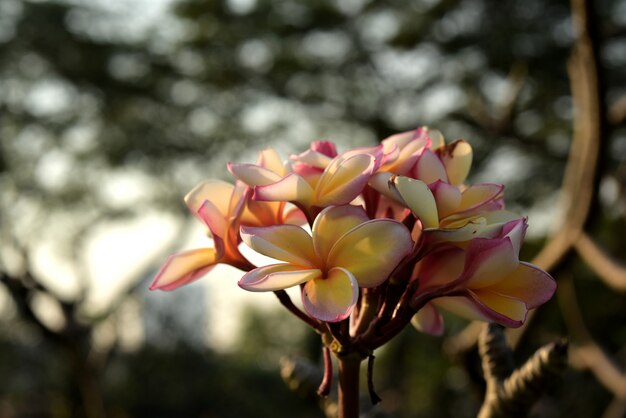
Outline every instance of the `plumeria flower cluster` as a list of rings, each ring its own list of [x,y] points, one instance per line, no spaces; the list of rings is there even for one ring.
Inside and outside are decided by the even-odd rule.
[[[228,169],[235,179],[234,184],[213,180],[201,183],[184,198],[189,210],[206,226],[214,246],[171,255],[155,278],[150,289],[173,290],[202,276],[219,263],[228,264],[245,271],[238,283],[241,288],[254,292],[275,292],[284,305],[323,336],[325,344],[337,353],[348,352],[366,356],[393,337],[409,323],[425,333],[438,334],[443,332],[441,309],[472,319],[496,322],[511,327],[523,325],[529,311],[551,299],[556,286],[552,277],[534,265],[518,260],[527,225],[527,219],[504,209],[504,186],[490,183],[467,184],[472,158],[472,147],[462,139],[447,144],[439,131],[422,127],[384,139],[379,146],[352,149],[339,154],[331,141],[316,141],[304,152],[284,160],[272,149],[262,150],[255,164],[228,163]],[[248,246],[257,252],[276,260],[274,264],[257,266],[240,252],[241,246]],[[293,304],[284,290],[296,286],[301,288],[303,311]]]

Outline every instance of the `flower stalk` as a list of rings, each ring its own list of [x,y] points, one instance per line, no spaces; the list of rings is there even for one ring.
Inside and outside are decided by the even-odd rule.
[[[362,358],[357,355],[337,356],[338,364],[338,378],[339,382],[338,393],[338,418],[359,418],[359,407],[360,369]]]

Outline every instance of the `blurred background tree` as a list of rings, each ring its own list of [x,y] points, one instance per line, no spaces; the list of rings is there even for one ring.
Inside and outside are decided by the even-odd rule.
[[[568,1],[529,0],[299,1],[291,0],[0,1],[0,286],[0,416],[174,416],[235,417],[322,416],[313,401],[292,396],[279,380],[278,356],[299,354],[318,361],[319,351],[314,336],[286,315],[272,312],[264,305],[244,310],[235,290],[221,293],[220,287],[236,288],[232,271],[222,270],[173,294],[146,294],[147,282],[166,255],[200,236],[180,202],[181,196],[203,178],[226,178],[225,161],[253,159],[256,149],[273,145],[285,156],[302,150],[313,139],[332,139],[343,147],[373,144],[392,133],[427,124],[439,128],[448,138],[465,137],[476,150],[472,181],[504,182],[510,207],[530,217],[526,260],[537,254],[547,236],[569,221],[559,193],[571,152],[590,153],[574,141],[573,124],[585,109],[572,98],[567,64],[576,39]],[[522,359],[543,343],[568,334],[576,344],[566,381],[536,408],[537,416],[618,417],[626,410],[626,313],[622,303],[626,280],[618,260],[624,261],[626,158],[626,0],[598,2],[591,19],[600,93],[601,137],[597,169],[592,169],[591,210],[583,219],[585,234],[565,237],[569,248],[549,265],[560,281],[560,296],[540,310],[525,331],[511,336]],[[472,328],[450,316],[445,339],[436,339],[408,330],[379,354],[375,379],[383,400],[382,409],[397,417],[472,417],[480,406],[483,388]],[[590,259],[606,263],[590,270]]]

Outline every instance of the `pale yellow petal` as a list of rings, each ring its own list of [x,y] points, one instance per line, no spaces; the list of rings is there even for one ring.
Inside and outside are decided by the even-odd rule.
[[[333,268],[328,273],[326,277],[319,277],[307,282],[303,289],[302,299],[305,310],[312,316],[320,320],[328,322],[335,322],[343,320],[349,316],[357,301],[359,292],[359,287],[353,275],[345,269],[339,268]]]
[[[430,147],[432,150],[436,150],[444,146],[445,144],[445,140],[443,135],[439,130],[430,128],[426,128],[428,137],[431,139],[431,143]]]
[[[456,228],[450,228],[434,229],[427,231],[428,240],[432,243],[447,242],[461,242],[468,241],[474,238],[484,236],[483,231],[486,227],[486,220],[480,216],[472,219],[464,225]]]
[[[398,176],[393,179],[392,186],[402,198],[408,207],[422,223],[425,228],[436,228],[439,224],[439,218],[435,199],[427,185],[421,181],[402,176]]]
[[[277,174],[282,177],[288,174],[287,165],[283,163],[283,161],[280,156],[273,148],[268,148],[261,151],[257,160],[258,165],[267,169]]]
[[[283,177],[272,170],[258,165],[250,164],[229,163],[227,166],[231,174],[249,186],[265,186],[277,182]]]
[[[514,298],[499,294],[487,289],[473,291],[473,292],[477,298],[487,307],[495,312],[500,314],[515,321],[523,322],[525,320],[528,310],[524,302]]]
[[[457,140],[442,150],[441,158],[446,170],[450,184],[457,186],[461,185],[465,180],[469,173],[473,156],[471,146],[465,140]]]
[[[350,205],[343,205],[326,208],[316,218],[312,227],[313,243],[314,248],[320,260],[325,261],[331,249],[340,238],[353,228],[369,220],[363,208]]]
[[[411,323],[417,330],[430,335],[441,336],[444,331],[444,325],[443,318],[434,305],[430,303],[428,303],[413,316]]]
[[[315,195],[315,205],[324,207],[324,206],[344,204],[349,203],[360,194],[366,185],[372,173],[375,163],[375,158],[368,154],[357,154],[344,159],[338,156],[325,170],[316,186]]]
[[[518,327],[522,325],[526,317],[527,310],[523,302],[513,299],[500,296],[487,291],[482,291],[478,293],[470,291],[466,296],[443,297],[435,299],[433,303],[437,306],[468,319],[495,322],[510,327]]]
[[[308,207],[313,203],[314,191],[304,178],[294,173],[291,173],[279,181],[268,185],[255,187],[255,192],[253,198],[264,201],[274,201],[297,202]]]
[[[409,231],[404,225],[396,221],[388,219],[376,219],[359,225],[341,237],[331,249],[327,261],[327,267],[343,267],[350,271],[356,278],[360,287],[374,287],[386,280],[402,259],[410,253],[413,247],[413,242]]]
[[[531,264],[522,262],[514,272],[509,275],[503,280],[488,288],[499,294],[509,296],[521,300],[527,305],[529,309],[537,307],[546,302],[552,297],[556,289],[556,282],[548,273],[538,267]]]
[[[371,176],[368,182],[369,186],[375,190],[388,198],[397,202],[404,203],[402,199],[397,193],[395,189],[390,188],[390,181],[393,176],[392,172],[378,172]]]
[[[414,170],[415,177],[427,184],[430,184],[438,180],[448,182],[447,174],[444,166],[438,155],[434,154],[430,149],[426,149],[417,161]]]
[[[496,184],[485,183],[483,184],[475,184],[470,186],[463,191],[461,203],[459,209],[464,211],[469,210],[475,207],[480,206],[497,198],[502,194],[504,188],[502,185]]]
[[[487,287],[497,283],[517,269],[519,262],[517,255],[509,238],[495,239],[488,239],[478,238],[471,241],[467,250],[466,262],[464,275],[466,278],[465,287],[472,289],[477,289]]]
[[[155,277],[150,287],[150,290],[158,289],[168,291],[175,289],[199,278],[208,272],[219,260],[220,255],[216,249],[212,248],[202,248],[183,252],[170,256]]]
[[[321,276],[321,271],[316,269],[300,269],[289,264],[276,264],[257,268],[245,274],[238,283],[240,287],[246,290],[256,292],[274,291],[285,289],[302,284],[315,279]]]
[[[311,237],[305,230],[298,226],[292,225],[277,225],[266,227],[241,227],[241,238],[246,244],[256,251],[266,256],[300,266],[314,267],[318,263],[313,247]]]
[[[430,185],[433,195],[436,201],[438,213],[440,218],[443,218],[453,213],[459,208],[461,201],[461,191],[456,187],[450,184],[440,181],[438,181]]]
[[[184,198],[184,200],[191,213],[197,216],[198,211],[205,201],[210,201],[219,211],[224,217],[227,217],[229,212],[229,206],[234,187],[232,184],[219,180],[207,180],[194,187]]]
[[[472,320],[488,321],[491,319],[486,312],[480,309],[472,300],[462,296],[448,296],[434,299],[432,303],[436,306],[461,317]]]

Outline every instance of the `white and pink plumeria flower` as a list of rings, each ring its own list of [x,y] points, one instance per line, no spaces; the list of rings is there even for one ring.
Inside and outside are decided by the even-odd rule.
[[[414,324],[424,331],[436,334],[441,331],[442,319],[433,311],[435,307],[442,308],[467,318],[496,322],[509,327],[519,327],[524,323],[529,309],[536,308],[550,299],[556,290],[556,282],[548,273],[531,264],[519,261],[519,252],[527,226],[525,219],[518,219],[505,223],[500,229],[498,235],[492,238],[475,238],[468,242],[465,248],[451,243],[443,245],[427,255],[419,262],[414,279],[420,281],[416,299],[422,294],[435,291],[439,288],[445,288],[445,296],[433,299],[429,306],[414,319]]]
[[[236,180],[235,185],[216,180],[204,181],[184,198],[191,212],[206,225],[214,243],[213,247],[185,251],[171,256],[153,281],[151,289],[171,290],[197,279],[218,263],[226,263],[245,271],[238,284],[241,288],[256,292],[274,291],[285,306],[319,332],[327,332],[319,324],[332,324],[350,319],[350,332],[342,336],[367,351],[386,341],[410,321],[420,330],[434,334],[443,333],[443,321],[438,309],[445,309],[468,318],[496,322],[514,328],[525,322],[528,310],[540,306],[552,296],[556,286],[549,274],[518,258],[526,227],[526,219],[504,208],[504,186],[491,183],[467,184],[473,156],[471,145],[462,139],[446,144],[440,131],[421,127],[383,139],[380,145],[339,152],[331,141],[314,141],[308,150],[283,160],[273,149],[262,150],[255,164],[228,163],[228,169]],[[258,267],[240,253],[241,244],[278,261],[274,264]],[[301,287],[304,312],[286,300],[283,290],[295,286]],[[344,332],[334,329],[331,339]],[[308,222],[311,233],[301,227]]]
[[[244,275],[238,285],[249,291],[272,291],[284,289],[302,284],[302,298],[305,309],[311,316],[322,321],[337,322],[347,318],[356,304],[360,288],[373,288],[385,281],[403,258],[409,254],[413,245],[408,229],[400,223],[389,219],[369,219],[361,207],[345,205],[326,208],[316,218],[310,236],[302,227],[285,225],[262,228],[243,227],[241,231],[244,242],[259,253],[284,262],[257,268]]]

